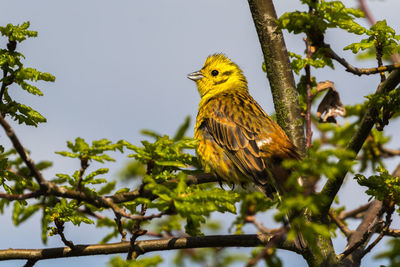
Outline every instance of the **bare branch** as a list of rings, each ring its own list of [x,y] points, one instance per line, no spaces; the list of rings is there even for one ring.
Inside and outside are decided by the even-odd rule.
[[[7,135],[11,141],[14,147],[18,153],[21,158],[27,166],[38,183],[42,189],[47,187],[48,182],[45,180],[41,173],[36,167],[32,159],[31,159],[16,135],[13,129],[12,128],[4,118],[2,114],[0,114],[0,123],[1,125],[4,129]]]
[[[24,266],[22,267],[33,267],[36,263],[38,260],[28,260]]]
[[[347,71],[354,74],[359,76],[364,75],[368,75],[382,73],[388,71],[392,71],[400,68],[400,63],[395,63],[391,65],[384,65],[376,67],[370,68],[362,68],[354,67],[343,58],[341,57],[333,51],[329,45],[325,44],[324,47],[327,48],[327,56],[335,60],[343,66],[345,67],[346,71]]]
[[[307,100],[307,104],[306,117],[305,115],[306,121],[306,147],[307,149],[311,146],[312,138],[313,133],[311,127],[312,122],[311,121],[311,106],[312,102],[311,85],[312,81],[311,80],[311,72],[310,65],[306,65],[305,67],[306,77],[306,82]],[[307,53],[306,59],[310,59],[312,55],[311,49],[308,41],[305,37],[303,40],[304,40],[306,47],[306,55]]]
[[[362,257],[363,257],[373,249],[381,240],[385,234],[385,233],[389,228],[392,221],[392,218],[391,218],[394,211],[394,208],[393,208],[389,211],[387,211],[387,213],[385,223],[378,237],[363,251]]]
[[[362,257],[361,257],[364,249],[372,235],[381,224],[380,218],[385,210],[382,207],[382,202],[374,200],[365,215],[363,220],[358,227],[349,238],[349,241],[344,252],[338,256],[342,259],[343,266],[351,266],[360,262]]]
[[[24,200],[32,198],[35,198],[44,195],[44,194],[43,190],[37,190],[32,192],[23,194],[9,194],[1,192],[0,193],[0,198],[6,199],[11,201],[16,200]]]
[[[256,216],[246,216],[245,218],[245,222],[254,224],[258,230],[260,232],[264,234],[275,234],[281,232],[283,228],[272,229],[265,227],[262,223],[257,220]]]
[[[372,235],[374,233],[382,230],[382,223],[381,218],[386,209],[381,201],[375,200],[371,202],[369,207],[365,214],[361,223],[350,237],[347,247],[352,249],[352,250],[342,254],[342,263],[343,267],[352,266],[356,266],[360,264],[361,260],[364,255],[364,250],[368,243],[368,242]],[[400,176],[400,163],[391,175],[396,176]]]
[[[2,102],[4,93],[5,93],[7,86],[11,85],[13,83],[13,79],[12,75],[8,76],[7,77],[8,73],[7,67],[8,69],[8,65],[6,62],[6,65],[2,67],[3,69],[3,74],[2,83],[0,91],[0,102]],[[17,45],[17,41],[13,40],[9,40],[9,41],[7,44],[7,49],[11,52],[15,51]]]
[[[91,210],[86,206],[83,208],[78,208],[78,211],[85,214],[89,215],[97,219],[102,219],[106,218],[106,217],[98,213],[96,213]]]
[[[126,239],[127,232],[124,230],[122,224],[121,219],[121,215],[120,215],[116,213],[115,214],[116,218],[114,219],[117,225],[118,230],[121,235],[121,241],[125,241]]]
[[[390,157],[399,156],[400,154],[400,149],[391,149],[383,146],[379,146],[378,148],[382,154],[382,157],[386,158]]]
[[[340,212],[338,217],[340,220],[344,220],[348,218],[361,218],[364,212],[367,211],[370,206],[373,202],[369,202],[369,203],[363,205],[353,210],[349,211],[344,211]]]
[[[67,240],[64,234],[64,222],[59,220],[60,219],[55,219],[55,221],[54,221],[57,228],[57,233],[61,238],[61,239],[64,244],[72,249],[75,247],[72,241]]]
[[[81,157],[80,159],[81,167],[79,171],[79,178],[75,188],[77,190],[81,190],[81,185],[83,178],[83,176],[87,168],[89,167],[88,158],[84,157]]]
[[[158,251],[193,248],[214,247],[249,247],[264,246],[270,243],[274,236],[263,234],[257,235],[221,235],[194,237],[186,237],[139,241],[135,241],[135,249],[141,254],[154,251]],[[0,250],[0,261],[5,260],[27,259],[34,260],[39,260],[57,258],[84,256],[107,254],[127,253],[131,246],[130,242],[119,242],[119,243],[84,245],[75,245],[74,249],[67,247],[63,247],[43,249],[12,249]],[[274,243],[278,248],[292,251],[299,252],[293,242],[282,238]]]
[[[388,229],[384,234],[387,236],[398,237],[400,237],[400,229]]]
[[[264,258],[267,258],[271,256],[273,252],[273,251],[270,247],[266,247],[262,249],[256,256],[252,258],[247,262],[246,267],[250,267],[255,266],[258,262]]]
[[[136,258],[141,255],[140,254],[135,247],[135,243],[138,237],[143,235],[146,234],[147,230],[145,230],[141,229],[141,226],[142,220],[137,219],[131,230],[132,235],[130,241],[131,246],[128,252],[127,256],[127,260],[137,259]],[[141,210],[140,215],[143,216],[145,215],[147,210],[147,206],[146,204],[142,204],[141,206]],[[145,187],[142,183],[141,188]]]
[[[339,228],[346,237],[349,238],[353,232],[331,211],[329,211],[329,215],[330,217]]]

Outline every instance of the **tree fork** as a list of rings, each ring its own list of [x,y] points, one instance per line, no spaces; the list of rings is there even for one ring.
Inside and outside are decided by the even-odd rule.
[[[267,75],[270,85],[279,125],[283,128],[289,137],[296,146],[303,157],[306,151],[306,142],[304,134],[303,121],[298,100],[298,94],[287,51],[282,32],[278,29],[277,20],[277,15],[272,0],[248,0],[250,9],[260,42],[266,67]],[[317,247],[308,247],[302,250],[302,254],[310,266],[338,266],[338,259],[335,253],[331,239],[320,236],[315,236]],[[320,218],[325,218],[321,224],[327,220],[327,213]]]

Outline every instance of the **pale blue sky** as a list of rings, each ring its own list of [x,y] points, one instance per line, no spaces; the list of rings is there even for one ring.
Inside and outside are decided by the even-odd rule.
[[[54,161],[55,166],[44,174],[50,178],[56,173],[70,173],[79,168],[78,162],[55,155],[53,151],[64,150],[66,141],[79,136],[89,141],[102,138],[108,138],[114,141],[125,139],[137,145],[142,138],[138,132],[142,129],[152,129],[164,134],[172,134],[187,115],[195,118],[199,98],[194,83],[186,78],[186,74],[200,69],[207,55],[217,52],[225,53],[242,68],[249,82],[250,92],[269,114],[274,111],[267,80],[261,69],[262,54],[246,0],[211,0],[127,1],[99,1],[3,0],[0,12],[0,24],[31,22],[31,29],[39,31],[38,38],[28,40],[16,48],[27,56],[25,64],[56,75],[56,83],[40,85],[45,97],[30,96],[14,88],[9,92],[22,102],[32,106],[47,118],[49,122],[36,128],[14,125],[18,135],[30,151],[35,161],[50,159]],[[325,70],[318,72],[318,81],[330,80],[334,81],[344,103],[349,104],[363,101],[363,95],[375,90],[379,77],[357,78],[345,71],[336,64],[336,71]],[[10,213],[0,216],[0,248],[32,248],[41,247],[38,215],[17,229],[10,224]],[[399,0],[394,0],[380,1],[367,1],[377,19],[386,18],[390,26],[400,33]],[[34,266],[84,266],[100,266],[109,260],[107,255],[59,260],[42,261]],[[344,57],[348,58],[358,66],[373,66],[375,62],[355,62],[351,53],[340,51],[341,47],[358,40],[336,30],[327,32],[326,40]],[[101,232],[90,227],[73,228],[67,226],[67,236],[76,243],[94,243],[100,240]],[[363,194],[364,189],[351,182],[340,191],[340,199],[354,208],[367,199]],[[286,42],[290,50],[300,53],[305,49],[300,36],[294,37],[286,35]],[[278,14],[300,7],[297,0],[275,1]],[[287,266],[306,266],[301,257],[292,253],[282,253]],[[108,165],[113,177],[126,160],[126,156],[114,154],[119,161]],[[48,246],[63,246],[58,237],[50,237]],[[398,122],[388,125],[387,130],[394,134],[400,130]],[[0,130],[0,143],[10,148],[10,143]],[[21,266],[22,262],[0,262],[0,266]],[[343,250],[344,243],[342,238],[336,241],[338,252]],[[363,266],[374,266],[369,257]],[[399,136],[391,143],[398,149]],[[393,169],[397,161],[392,160],[389,169]],[[351,5],[355,1],[342,1]],[[4,45],[5,41],[1,39],[0,44]]]

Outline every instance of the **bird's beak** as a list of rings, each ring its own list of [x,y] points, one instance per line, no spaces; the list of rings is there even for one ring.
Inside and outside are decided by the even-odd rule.
[[[204,77],[202,73],[200,72],[202,71],[197,71],[192,73],[191,73],[187,75],[187,78],[192,80],[195,81],[203,78]]]

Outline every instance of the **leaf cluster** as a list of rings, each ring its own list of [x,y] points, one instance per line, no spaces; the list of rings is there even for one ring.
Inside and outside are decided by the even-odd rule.
[[[361,42],[351,44],[345,47],[344,50],[351,50],[355,54],[361,51],[368,50],[375,51],[379,51],[381,54],[381,56],[385,56],[387,57],[399,52],[400,47],[399,45],[400,35],[396,35],[395,30],[387,25],[386,19],[381,21],[379,21],[368,30],[367,29],[364,33],[369,37],[360,41]]]
[[[394,201],[395,205],[400,205],[400,188],[399,177],[395,177],[390,174],[384,167],[380,166],[376,170],[378,174],[367,177],[361,174],[356,174],[355,178],[360,185],[368,188],[366,191],[367,194],[381,201],[388,201],[386,200]]]
[[[325,33],[328,28],[340,28],[345,30],[348,32],[358,34],[362,34],[367,30],[354,21],[354,19],[364,17],[363,12],[357,9],[348,8],[340,1],[324,1],[302,0],[302,3],[307,5],[313,12],[307,12],[297,11],[284,13],[279,19],[279,23],[280,27],[296,34],[306,32],[308,36],[313,36]]]
[[[3,77],[0,81],[2,83],[0,91],[0,111],[4,116],[8,114],[12,118],[19,123],[34,126],[46,121],[45,117],[31,107],[18,102],[13,99],[9,91],[9,85],[16,84],[29,94],[41,96],[43,95],[42,91],[37,87],[28,82],[31,81],[36,82],[38,81],[55,82],[55,77],[48,73],[41,72],[33,68],[28,68],[24,67],[22,61],[25,57],[21,53],[16,51],[17,42],[21,42],[30,37],[36,37],[38,32],[29,30],[30,22],[26,22],[20,25],[15,25],[9,24],[4,27],[0,27],[0,31],[1,35],[7,38],[9,43],[8,42],[7,48],[0,49],[0,68],[3,72]]]

